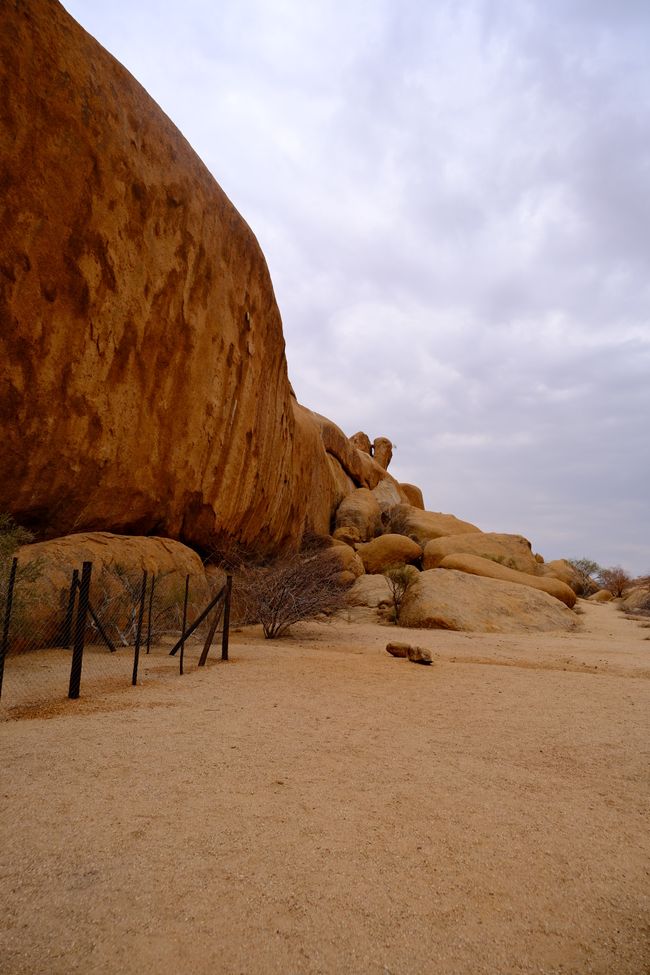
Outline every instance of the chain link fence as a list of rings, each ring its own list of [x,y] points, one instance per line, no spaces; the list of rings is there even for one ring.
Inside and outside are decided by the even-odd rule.
[[[206,604],[205,587],[193,586],[189,574],[180,586],[177,573],[130,572],[119,566],[103,567],[93,573],[93,563],[85,561],[56,592],[56,597],[44,598],[42,587],[34,586],[35,567],[21,567],[16,557],[5,567],[0,580],[0,720],[25,715],[69,698],[88,697],[190,671],[206,664],[211,647],[220,634],[222,659],[227,659],[232,576],[227,576]]]

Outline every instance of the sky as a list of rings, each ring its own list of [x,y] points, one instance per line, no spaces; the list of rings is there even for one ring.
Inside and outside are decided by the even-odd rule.
[[[397,479],[421,486],[427,509],[453,513],[487,531],[522,533],[546,559],[582,557],[650,574],[650,4],[645,0],[267,0],[65,0],[67,10],[133,73],[184,134],[257,236],[267,260],[283,321],[290,378],[300,402],[335,421],[349,435],[387,436],[396,445],[390,471]]]

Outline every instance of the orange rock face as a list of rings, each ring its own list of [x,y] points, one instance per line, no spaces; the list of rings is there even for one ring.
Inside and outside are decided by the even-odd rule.
[[[297,542],[304,529],[327,533],[338,501],[356,486],[372,488],[387,474],[368,455],[357,450],[335,426],[298,406],[288,381],[281,322],[265,260],[253,234],[180,133],[133,77],[69,17],[56,0],[33,0],[0,5],[0,183],[3,203],[0,219],[0,421],[4,448],[0,452],[0,508],[49,536],[94,529],[171,536],[206,549],[232,538],[261,552]]]

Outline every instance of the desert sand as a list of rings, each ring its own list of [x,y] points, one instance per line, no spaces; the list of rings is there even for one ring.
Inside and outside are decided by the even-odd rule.
[[[508,635],[403,630],[378,624],[367,610],[325,626],[301,625],[287,639],[266,643],[255,628],[232,634],[230,662],[92,695],[2,723],[2,801],[0,971],[17,975],[68,973],[294,973],[372,973],[376,975],[516,973],[637,975],[650,971],[648,932],[648,751],[650,668],[650,627],[623,618],[615,606],[582,604],[581,631],[572,634]],[[408,640],[431,648],[435,664],[426,668],[385,654],[388,639]]]

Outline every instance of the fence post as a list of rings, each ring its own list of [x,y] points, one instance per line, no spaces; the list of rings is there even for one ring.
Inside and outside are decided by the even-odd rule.
[[[222,654],[221,659],[226,662],[229,658],[228,656],[229,638],[229,628],[230,610],[232,586],[232,575],[228,574],[226,580],[226,589],[224,607],[222,643]]]
[[[76,595],[79,582],[79,573],[76,567],[73,571],[66,614],[63,626],[61,638],[61,645],[69,650],[72,640],[72,628]]]
[[[148,608],[148,621],[147,630],[146,653],[150,653],[152,633],[152,615],[154,592],[156,577],[155,573],[153,573],[151,579],[151,583]]]
[[[205,666],[211,645],[223,612],[223,606],[221,606],[217,609],[216,609],[205,640],[203,649],[198,664],[199,667]],[[221,593],[225,593],[225,588],[224,586]]]
[[[88,608],[92,567],[92,562],[86,561],[82,565],[82,569],[74,637],[73,652],[71,666],[68,698],[75,699],[79,697],[84,647],[87,612]]]
[[[132,677],[132,686],[136,686],[138,673],[140,646],[141,641],[145,602],[147,583],[147,571],[143,570],[143,575],[138,615],[138,620],[136,634],[136,640],[134,650],[134,659]]]
[[[185,632],[187,618],[187,614],[189,590],[189,581],[190,577],[188,573],[185,582],[185,587],[184,602],[182,626],[182,632],[180,648],[180,657],[179,674],[183,675]]]
[[[18,559],[14,556],[9,575],[3,628],[2,643],[0,647],[0,695],[1,697],[4,672],[4,664],[7,651],[14,590],[18,563]]]

